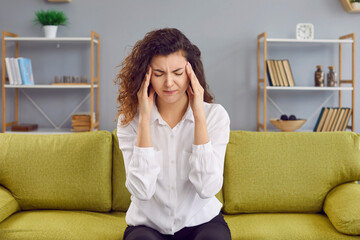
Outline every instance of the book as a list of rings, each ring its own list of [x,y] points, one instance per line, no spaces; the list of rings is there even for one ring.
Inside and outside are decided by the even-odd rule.
[[[348,125],[349,119],[350,121],[350,117],[352,114],[352,109],[350,108],[349,107],[347,113],[346,118],[343,125],[342,131],[345,131]]]
[[[323,107],[320,112],[319,116],[314,127],[313,131],[316,132],[319,126],[321,119],[323,119],[323,115],[324,113],[325,107]]]
[[[289,60],[283,60],[283,63],[287,79],[288,79],[289,85],[290,86],[295,86],[295,84],[293,76],[290,65]]]
[[[274,81],[273,83],[274,77],[274,75],[273,70],[270,65],[270,60],[266,60],[267,70],[268,82],[269,80],[269,86],[275,86]]]
[[[323,126],[321,130],[323,133],[323,131],[327,131],[330,123],[330,121],[333,115],[334,111],[334,109],[333,108],[329,108],[327,117],[326,118]]]
[[[73,119],[72,124],[72,126],[90,126],[90,121],[76,121],[78,120],[74,121]]]
[[[33,131],[37,129],[38,129],[38,124],[19,124],[11,126],[11,130],[14,131]]]
[[[274,61],[275,60],[270,60],[270,65],[274,74],[272,81],[273,81],[275,87],[276,86],[280,86],[280,83],[279,82],[277,73],[276,68]]]
[[[31,60],[27,58],[19,58],[17,59],[20,71],[22,82],[22,84],[27,85],[34,85],[33,72],[32,74]]]
[[[285,85],[282,78],[280,69],[279,62],[278,60],[273,60],[274,62],[276,72],[278,81],[279,82],[279,86],[285,86]]]
[[[345,108],[341,108],[338,120],[337,121],[335,126],[334,131],[340,131],[340,125],[344,118],[344,114],[346,111],[346,109]]]
[[[283,81],[284,86],[289,86],[289,82],[288,82],[284,67],[283,62],[283,60],[279,60],[277,61],[278,63],[279,69],[281,77]]]
[[[6,70],[9,81],[9,84],[12,85],[14,84],[14,78],[13,74],[14,74],[12,69],[12,65],[10,61],[10,58],[5,58]]]
[[[76,132],[81,132],[90,131],[90,127],[77,127],[72,129],[71,130],[71,131]]]
[[[10,58],[11,63],[12,65],[14,80],[14,85],[19,85],[23,84],[21,82],[21,78],[20,71],[17,59],[15,58]]]
[[[337,120],[338,122],[339,115],[341,111],[341,108],[336,108],[335,113],[330,126],[329,129],[329,131],[334,131],[336,124]]]
[[[324,108],[324,110],[322,114],[322,116],[320,120],[319,124],[316,130],[316,132],[321,132],[322,130],[327,117],[328,116],[329,108],[327,107],[328,108]]]

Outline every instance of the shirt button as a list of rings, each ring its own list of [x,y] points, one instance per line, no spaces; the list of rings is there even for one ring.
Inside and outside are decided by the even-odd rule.
[[[171,187],[171,190],[175,191],[175,187]]]
[[[171,160],[171,164],[174,164],[176,162],[173,160]]]

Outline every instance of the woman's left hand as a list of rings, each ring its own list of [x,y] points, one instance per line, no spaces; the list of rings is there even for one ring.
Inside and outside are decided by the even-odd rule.
[[[194,72],[190,63],[188,62],[186,65],[186,71],[189,78],[189,85],[187,89],[187,92],[189,97],[190,105],[192,109],[194,116],[194,118],[200,117],[204,117],[204,106],[203,102],[204,96],[204,90],[200,83],[199,82]]]

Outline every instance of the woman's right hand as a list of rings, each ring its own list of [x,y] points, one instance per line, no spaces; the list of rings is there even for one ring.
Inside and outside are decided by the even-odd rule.
[[[150,86],[150,82],[152,71],[152,69],[150,65],[147,72],[139,90],[137,94],[139,106],[139,116],[141,120],[151,121],[150,120],[151,114],[154,102],[154,97],[155,91],[151,85]],[[149,90],[149,95],[148,92],[148,88]]]

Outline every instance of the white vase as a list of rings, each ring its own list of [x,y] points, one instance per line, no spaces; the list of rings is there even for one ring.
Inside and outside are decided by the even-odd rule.
[[[56,35],[58,26],[50,25],[45,25],[43,26],[44,32],[45,39],[46,38],[56,38]]]
[[[360,9],[360,2],[353,2],[351,3],[352,5],[352,9]]]

